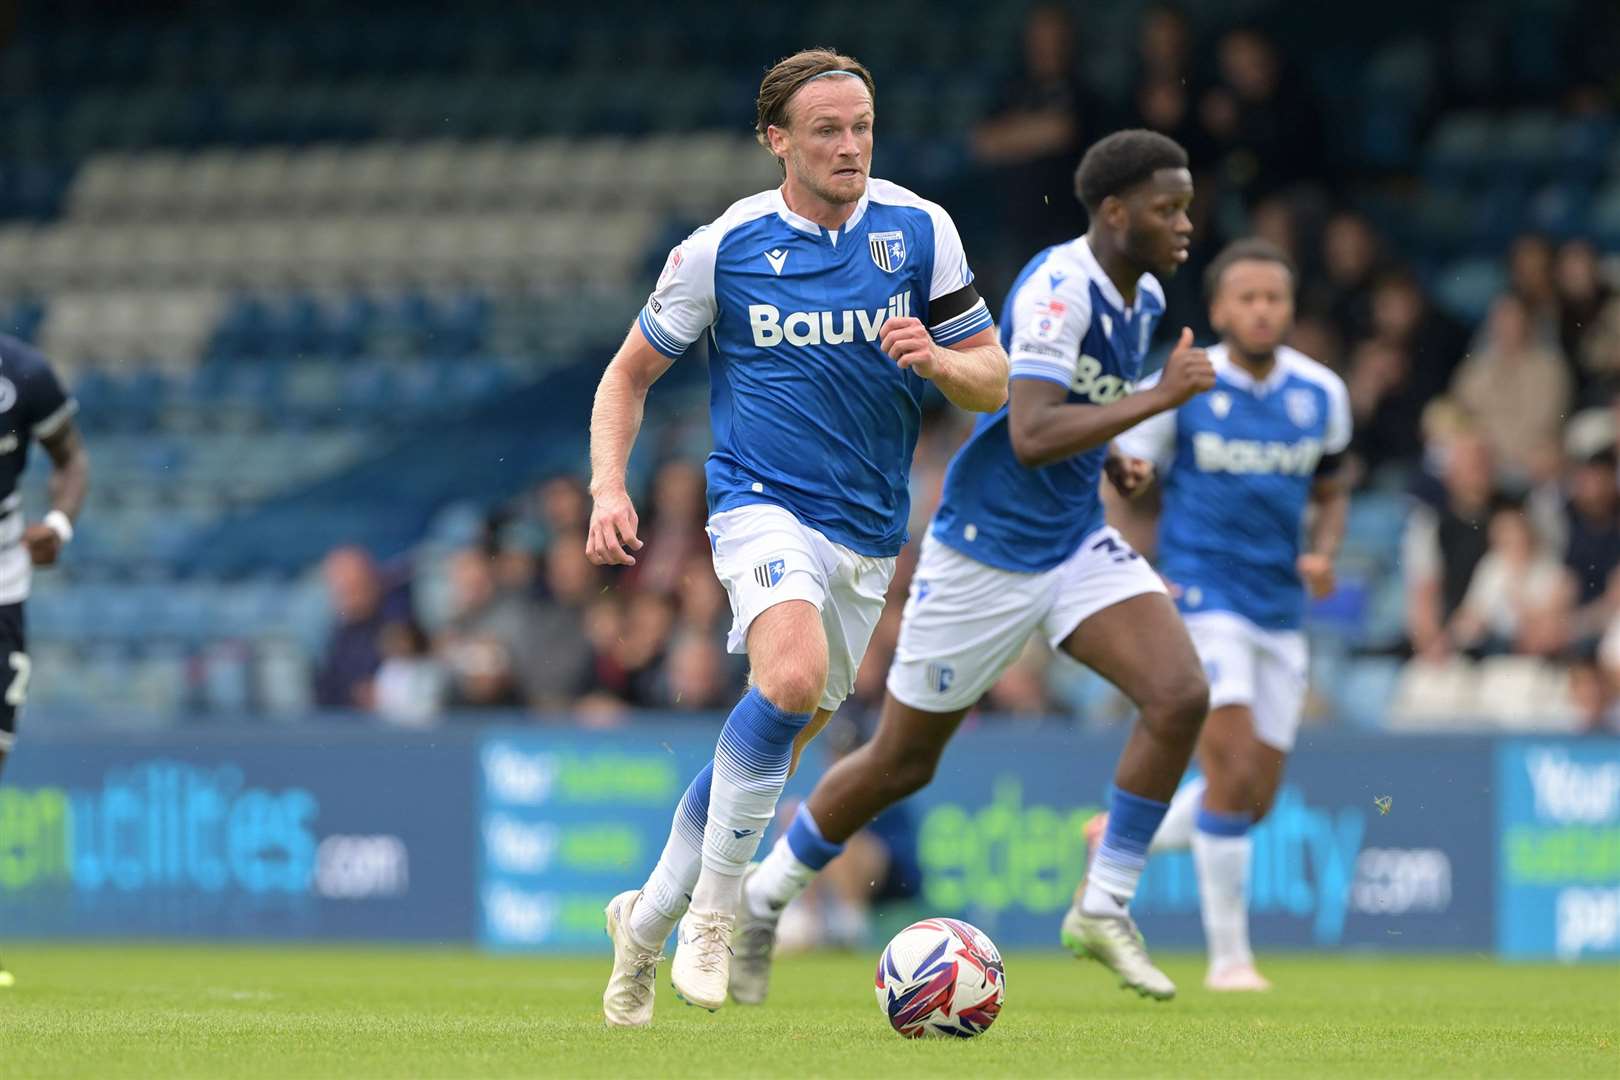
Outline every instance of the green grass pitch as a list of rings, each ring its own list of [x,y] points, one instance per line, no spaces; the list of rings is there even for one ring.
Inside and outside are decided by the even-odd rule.
[[[829,953],[781,961],[769,1005],[707,1014],[676,1001],[661,971],[658,1019],[651,1030],[605,1031],[597,1009],[607,958],[547,959],[432,950],[24,945],[5,954],[19,984],[0,993],[0,1073],[7,1077],[685,1077],[1142,1076],[1539,1077],[1620,1076],[1620,972],[1612,967],[1504,966],[1479,958],[1268,957],[1263,965],[1278,987],[1267,996],[1217,996],[1201,990],[1197,957],[1170,957],[1165,967],[1184,989],[1174,1003],[1156,1004],[1119,992],[1101,969],[1055,952],[1009,956],[1007,1005],[993,1030],[975,1041],[905,1041],[892,1033],[876,1009],[869,956]]]

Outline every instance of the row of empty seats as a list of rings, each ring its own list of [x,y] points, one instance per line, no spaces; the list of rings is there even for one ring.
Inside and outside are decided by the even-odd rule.
[[[1469,729],[1483,726],[1504,730],[1576,730],[1580,717],[1571,696],[1569,669],[1531,656],[1500,656],[1477,662],[1461,659],[1439,662],[1415,660],[1403,666],[1388,709],[1387,726],[1395,730],[1416,731]]]
[[[509,211],[447,216],[334,217],[197,223],[99,225],[74,221],[45,226],[13,225],[0,230],[0,292],[141,288],[399,285],[469,283],[515,288],[539,281],[619,282],[641,265],[660,219],[645,209],[634,205],[600,213],[566,212],[533,213]]]
[[[625,138],[400,142],[392,141],[302,148],[214,149],[192,154],[161,152],[97,155],[84,163],[67,195],[64,213],[79,221],[222,219],[257,220],[272,216],[326,217],[338,213],[370,216],[506,209],[540,211],[564,205],[610,207],[629,202],[651,210],[709,210],[726,204],[740,192],[775,185],[778,174],[774,161],[752,138],[740,134],[704,133]]]

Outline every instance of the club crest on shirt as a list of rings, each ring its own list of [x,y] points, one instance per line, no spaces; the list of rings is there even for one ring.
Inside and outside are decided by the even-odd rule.
[[[1056,341],[1060,335],[1066,315],[1066,303],[1055,298],[1045,298],[1035,302],[1033,310],[1033,320],[1031,324],[1031,334],[1035,339],[1043,341]]]
[[[1209,395],[1210,409],[1217,419],[1225,419],[1229,414],[1231,407],[1231,398],[1225,391],[1216,391]]]
[[[1315,394],[1307,389],[1297,388],[1285,391],[1284,402],[1285,410],[1291,421],[1301,428],[1310,427],[1316,423],[1318,416],[1318,406]]]
[[[892,273],[904,265],[906,258],[906,250],[903,231],[898,230],[869,233],[869,248],[873,263],[886,272]]]
[[[0,375],[0,413],[9,412],[16,403],[18,396],[15,384],[8,378]]]

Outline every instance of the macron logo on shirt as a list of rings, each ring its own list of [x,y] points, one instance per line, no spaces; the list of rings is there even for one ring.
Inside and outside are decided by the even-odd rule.
[[[881,326],[890,318],[908,317],[912,314],[911,292],[907,290],[888,299],[887,307],[871,311],[857,310],[783,313],[771,304],[749,304],[748,314],[755,345],[762,348],[776,347],[785,342],[793,346],[844,344],[856,340],[857,331],[866,342],[877,342]]]

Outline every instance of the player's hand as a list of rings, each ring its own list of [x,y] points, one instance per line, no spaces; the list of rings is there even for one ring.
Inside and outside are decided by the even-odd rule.
[[[41,523],[28,526],[23,536],[23,542],[29,553],[32,563],[37,566],[51,566],[57,561],[63,546],[61,535],[51,528]]]
[[[595,495],[589,526],[586,547],[587,558],[595,565],[636,565],[636,560],[630,552],[639,551],[643,545],[637,536],[639,521],[628,494],[622,488],[616,491]]]
[[[1333,561],[1325,555],[1309,553],[1298,556],[1296,567],[1300,578],[1312,599],[1320,599],[1332,594],[1336,586],[1335,574]]]
[[[1156,388],[1165,400],[1167,409],[1178,407],[1197,395],[1210,389],[1215,384],[1215,373],[1213,365],[1204,349],[1193,346],[1192,329],[1184,327],[1179,340],[1169,357]]]
[[[1104,468],[1107,478],[1118,493],[1128,499],[1137,497],[1150,486],[1154,479],[1156,470],[1153,461],[1111,453],[1105,460]]]
[[[936,345],[924,324],[916,317],[895,317],[887,320],[880,329],[880,347],[893,358],[901,369],[911,369],[924,378],[932,379],[938,374],[943,361],[940,354],[944,351]]]

